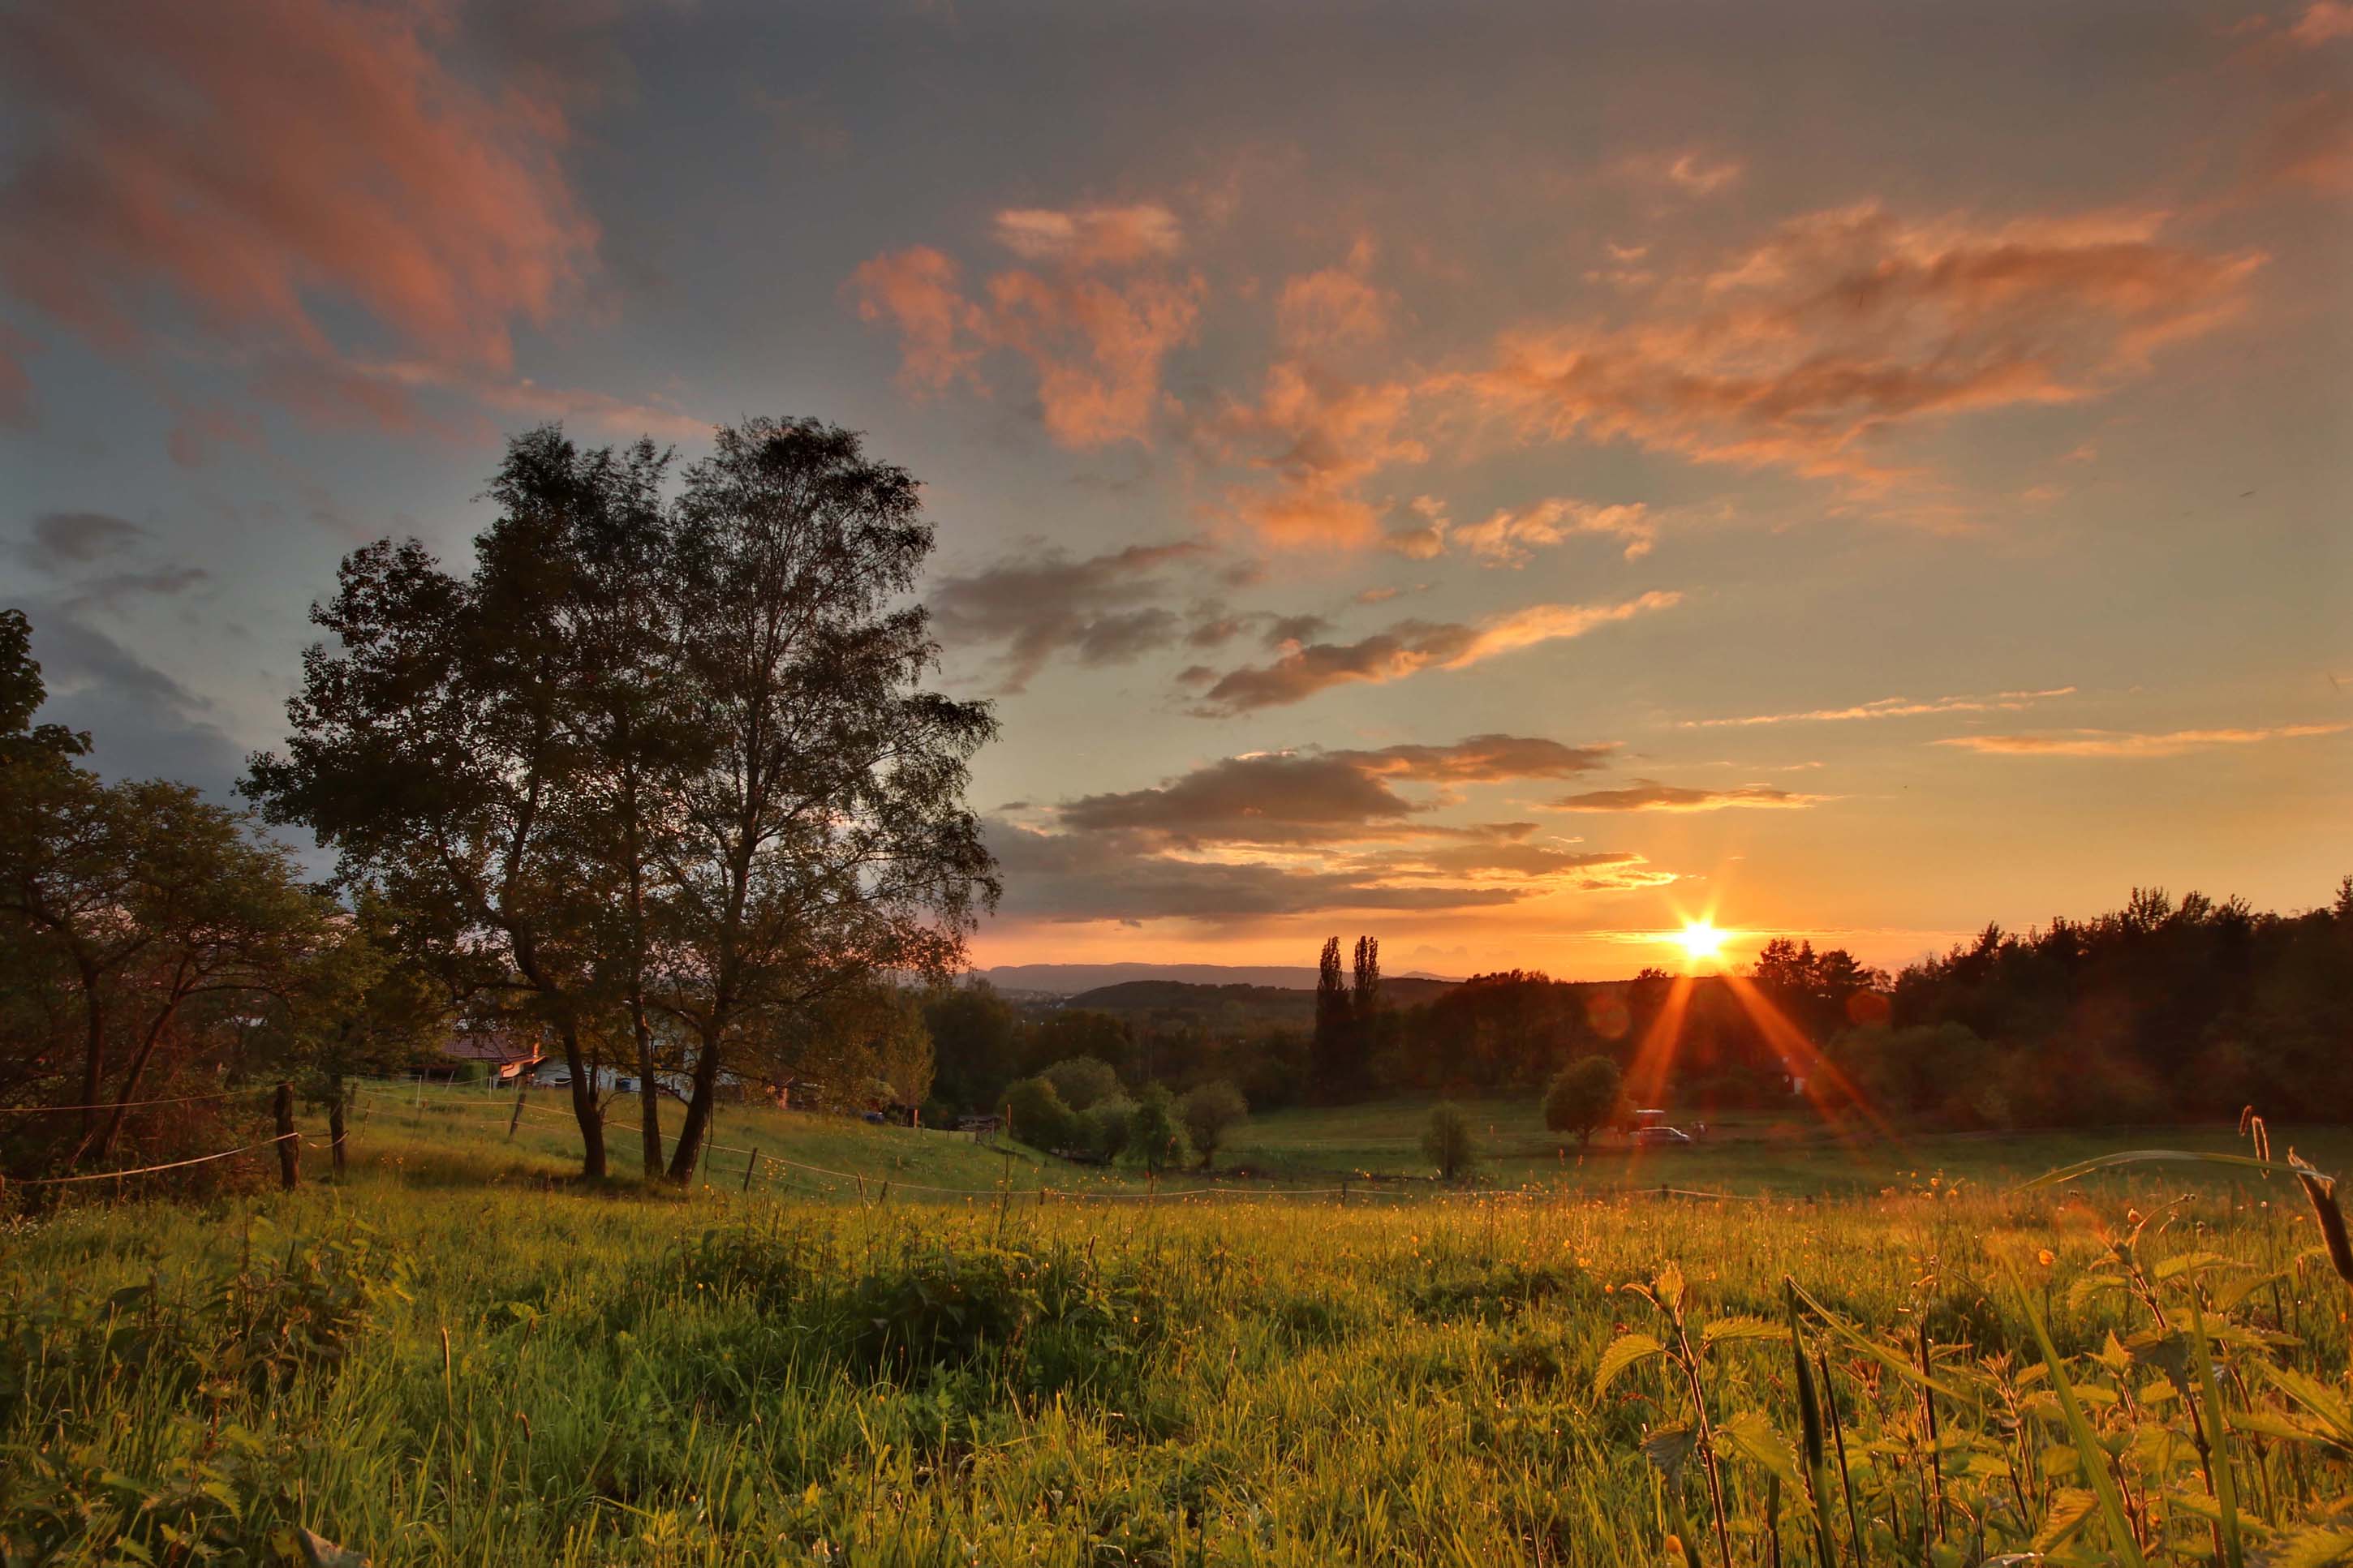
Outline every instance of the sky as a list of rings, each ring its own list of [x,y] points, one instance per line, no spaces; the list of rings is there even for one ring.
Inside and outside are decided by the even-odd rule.
[[[1727,927],[1735,960],[1783,931],[1898,965],[1979,928],[2095,913],[2147,884],[2297,910],[2328,900],[2353,845],[2353,4],[2113,3],[1124,5],[276,0],[13,2],[0,20],[0,599],[29,613],[57,717],[94,731],[102,772],[188,778],[226,797],[248,752],[280,744],[313,601],[363,542],[415,534],[462,566],[502,439],[549,419],[593,444],[651,434],[691,459],[715,424],[761,413],[837,421],[924,482],[944,689],[994,700],[1003,728],[973,778],[1007,889],[976,962],[1308,963],[1325,936],[1377,935],[1392,973],[1529,968],[1599,979],[1672,961],[1687,920]]]

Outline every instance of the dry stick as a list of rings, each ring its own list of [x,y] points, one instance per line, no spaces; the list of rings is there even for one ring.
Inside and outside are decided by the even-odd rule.
[[[1704,1473],[1708,1487],[1719,1551],[1727,1568],[1733,1562],[1726,1526],[1724,1495],[1713,1444],[1713,1428],[1705,1409],[1704,1389],[1697,1372],[1696,1358],[1684,1326],[1680,1303],[1671,1306],[1670,1315],[1681,1352],[1679,1359],[1686,1376],[1697,1422]]]
[[[760,1161],[759,1152],[754,1148],[750,1153],[743,1182],[742,1191],[748,1193],[754,1177],[756,1173]]]

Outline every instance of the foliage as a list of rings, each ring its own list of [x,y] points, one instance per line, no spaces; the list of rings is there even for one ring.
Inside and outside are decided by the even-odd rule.
[[[1124,1090],[1118,1075],[1108,1063],[1092,1057],[1074,1057],[1059,1060],[1044,1069],[1040,1075],[1054,1086],[1065,1104],[1073,1110],[1082,1111],[1103,1100],[1119,1097]]]
[[[1554,1078],[1544,1098],[1544,1119],[1547,1130],[1576,1134],[1581,1145],[1588,1143],[1594,1131],[1621,1118],[1623,1102],[1619,1068],[1609,1058],[1596,1054],[1573,1062]]]
[[[1189,1145],[1185,1122],[1174,1096],[1165,1085],[1148,1085],[1136,1099],[1130,1112],[1123,1155],[1153,1172],[1191,1164],[1194,1152]]]
[[[1039,1077],[1017,1080],[1005,1089],[1000,1103],[1009,1121],[1011,1135],[1037,1149],[1051,1152],[1075,1148],[1081,1144],[1080,1124],[1050,1079]]]
[[[1209,1166],[1232,1130],[1247,1117],[1248,1104],[1240,1090],[1225,1079],[1214,1079],[1191,1089],[1181,1102],[1180,1114],[1187,1136],[1204,1168]]]
[[[429,1182],[363,1166],[350,1185],[192,1211],[161,1205],[71,1206],[14,1232],[0,1268],[0,1553],[32,1562],[280,1562],[298,1525],[393,1568],[454,1561],[743,1565],[812,1562],[1662,1562],[1671,1534],[1707,1563],[2327,1563],[2353,1524],[2353,1421],[2343,1282],[2280,1207],[2304,1199],[2284,1173],[2191,1167],[2158,1184],[2101,1171],[2064,1193],[1923,1190],[1820,1202],[1693,1206],[1649,1198],[1215,1201],[907,1205],[744,1198],[683,1226],[676,1202]],[[767,1113],[874,1152],[923,1135]],[[997,1157],[955,1139],[931,1139],[985,1170]]]
[[[1422,1135],[1421,1149],[1426,1158],[1438,1168],[1440,1178],[1451,1182],[1466,1173],[1477,1162],[1477,1149],[1471,1120],[1459,1107],[1443,1101],[1431,1109]]]
[[[793,1021],[888,972],[941,976],[957,964],[975,911],[996,897],[992,864],[962,795],[970,756],[995,731],[987,706],[953,701],[920,685],[937,651],[913,587],[933,542],[911,475],[867,457],[857,436],[818,422],[754,419],[724,430],[666,500],[670,458],[649,444],[584,452],[550,426],[515,439],[490,488],[500,515],[476,540],[471,574],[447,573],[418,542],[378,542],[345,559],[336,596],[313,613],[332,640],[308,654],[284,754],[257,757],[248,786],[275,821],[304,824],[337,852],[342,883],[382,894],[411,950],[438,961],[459,991],[525,1014],[555,1035],[566,1057],[587,1175],[604,1172],[602,1118],[590,1071],[599,1058],[683,1071],[692,1089],[666,1170],[679,1183],[692,1173],[729,1053],[743,1040],[790,1041]],[[927,1089],[905,1032],[890,1030],[887,1070],[911,1102]],[[657,1096],[639,1098],[646,1173],[662,1170]],[[659,1013],[679,1047],[658,1064]]]

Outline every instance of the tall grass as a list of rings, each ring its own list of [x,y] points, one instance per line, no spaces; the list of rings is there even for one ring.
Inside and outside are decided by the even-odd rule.
[[[2093,1188],[1712,1205],[1562,1196],[1393,1204],[851,1206],[717,1190],[691,1203],[561,1188],[524,1154],[446,1180],[399,1157],[351,1185],[174,1205],[69,1208],[8,1231],[0,1265],[0,1546],[10,1563],[295,1561],[301,1529],[383,1563],[1915,1563],[2339,1561],[2353,1545],[2353,1404],[2347,1379],[2348,1296],[2315,1214],[2263,1208],[2299,1189],[2133,1173]]]

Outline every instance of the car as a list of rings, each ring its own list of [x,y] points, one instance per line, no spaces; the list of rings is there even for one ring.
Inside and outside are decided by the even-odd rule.
[[[1632,1142],[1637,1147],[1685,1145],[1694,1142],[1689,1134],[1674,1127],[1656,1125],[1640,1129],[1633,1133]]]

